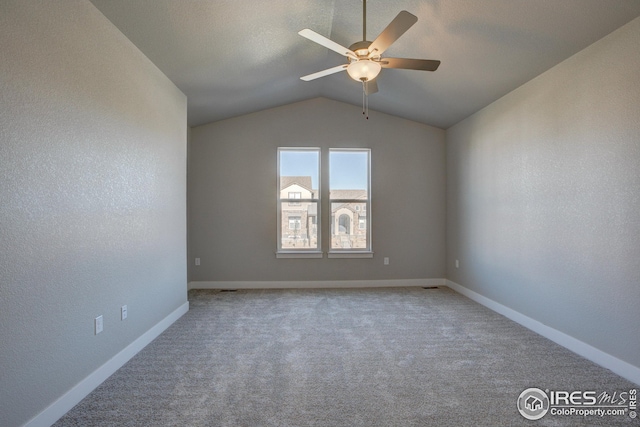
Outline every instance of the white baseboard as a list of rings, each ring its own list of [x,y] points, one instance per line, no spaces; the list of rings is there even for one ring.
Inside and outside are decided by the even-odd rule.
[[[162,320],[88,376],[44,410],[29,421],[22,427],[49,427],[77,404],[110,376],[189,310],[189,303],[186,302]]]
[[[334,288],[355,288],[378,287],[423,287],[446,286],[446,279],[432,278],[434,279],[399,279],[377,280],[360,280],[298,281],[193,281],[188,283],[188,289],[292,289],[296,288],[303,289]]]
[[[577,354],[599,365],[612,371],[618,375],[636,384],[640,385],[640,368],[630,364],[579,340],[542,323],[538,321],[477,293],[449,280],[446,280],[446,286],[463,295],[506,317],[572,351]]]

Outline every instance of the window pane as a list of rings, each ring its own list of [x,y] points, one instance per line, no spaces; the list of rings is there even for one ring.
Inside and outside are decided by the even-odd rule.
[[[317,198],[317,192],[319,180],[319,152],[317,149],[299,150],[294,150],[284,149],[280,151],[279,167],[280,185],[280,197],[283,199],[288,198],[289,193],[300,193],[301,197],[293,197],[296,198]],[[315,191],[315,197],[310,197],[310,194]],[[292,186],[294,184],[298,185],[296,187]]]
[[[331,249],[364,249],[368,248],[367,241],[366,214],[366,203],[335,203],[334,201],[331,205]]]
[[[319,234],[318,206],[320,197],[319,187],[320,183],[320,148],[278,148],[279,200],[279,234],[278,250],[294,251],[316,250],[320,249]]]
[[[297,205],[292,207],[288,202],[281,202],[281,235],[280,237],[282,249],[318,249],[317,226],[317,202],[302,202]]]
[[[341,251],[371,251],[371,237],[370,222],[368,216],[368,206],[370,206],[370,192],[369,188],[370,176],[370,149],[331,149],[329,155],[329,172],[331,217],[330,222],[331,228],[330,232],[331,236],[330,250]]]
[[[330,198],[335,199],[366,199],[368,188],[368,151],[353,151],[331,150],[330,155]]]

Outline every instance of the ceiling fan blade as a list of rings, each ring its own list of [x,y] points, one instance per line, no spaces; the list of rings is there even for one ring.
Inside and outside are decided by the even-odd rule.
[[[368,97],[369,94],[370,95],[374,94],[378,92],[378,85],[376,80],[374,78],[374,80],[366,82],[365,85],[365,91]]]
[[[401,11],[394,19],[371,44],[368,49],[370,53],[369,57],[373,56],[380,55],[393,43],[399,38],[412,26],[417,22],[418,18],[414,15],[406,11]]]
[[[300,79],[305,81],[309,81],[322,77],[336,73],[344,70],[347,68],[347,64],[345,64],[334,67],[321,71],[301,77]]]
[[[403,58],[383,58],[380,62],[382,68],[411,69],[412,70],[436,71],[442,61],[436,60],[410,59]]]
[[[325,47],[334,51],[344,56],[351,57],[357,60],[357,56],[354,52],[347,48],[342,46],[335,42],[309,29],[302,29],[298,34]]]

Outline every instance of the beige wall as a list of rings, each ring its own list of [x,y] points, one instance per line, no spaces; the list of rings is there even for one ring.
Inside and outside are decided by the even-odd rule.
[[[193,128],[190,151],[189,189],[190,281],[257,281],[296,280],[300,281],[441,278],[444,274],[445,182],[444,130],[372,111],[367,122],[357,107],[321,98],[310,100]],[[276,243],[277,150],[278,146],[289,147],[302,146],[323,147],[323,179],[329,178],[326,172],[328,148],[372,148],[372,226],[374,259],[276,259]],[[322,209],[323,243],[325,253],[329,245],[330,213],[326,205]],[[390,257],[390,265],[383,265],[383,257]],[[196,257],[201,259],[201,266],[193,266]],[[328,191],[328,182],[323,182],[322,191]],[[323,194],[323,200],[328,200],[328,194]]]
[[[640,265],[638,261],[640,232],[640,22],[638,18],[460,123],[447,130],[447,278],[482,295],[635,366],[640,368],[640,341],[637,337],[640,323]]]
[[[0,3],[0,220],[0,427],[19,427],[38,414],[172,312],[186,303],[186,97],[87,0],[46,1],[8,0]],[[93,322],[97,315],[104,315],[104,332],[95,336]],[[129,317],[120,322],[120,306],[127,304]]]

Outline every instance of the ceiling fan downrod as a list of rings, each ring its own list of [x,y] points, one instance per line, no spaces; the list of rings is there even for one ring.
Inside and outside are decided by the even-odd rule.
[[[362,0],[363,4],[363,41],[366,41],[366,0]]]
[[[363,114],[367,120],[369,119],[368,112],[368,98],[367,89],[368,81],[362,78],[363,98]],[[362,0],[363,6],[363,37],[361,41],[366,42],[367,38],[366,37],[366,0]]]

